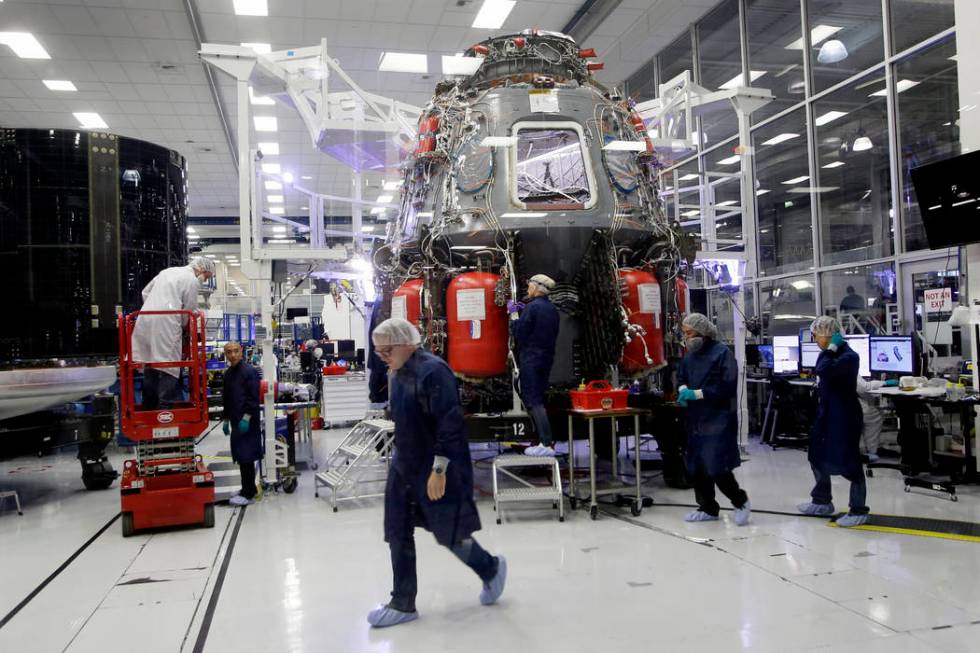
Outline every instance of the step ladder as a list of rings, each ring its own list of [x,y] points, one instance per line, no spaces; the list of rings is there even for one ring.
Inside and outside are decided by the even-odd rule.
[[[360,494],[360,485],[366,483],[377,483],[386,480],[394,438],[394,422],[381,419],[368,419],[360,422],[353,427],[341,443],[329,456],[324,466],[324,471],[315,475],[315,496],[319,497],[320,487],[331,489],[331,505],[334,512],[338,511],[337,503],[341,501],[383,496],[383,493]],[[338,498],[338,493],[345,493],[353,491],[353,495]]]
[[[501,524],[500,504],[510,502],[551,502],[558,511],[559,521],[564,522],[564,508],[559,463],[555,457],[535,457],[523,455],[503,455],[496,458],[493,463],[493,472],[492,476],[494,508],[497,514],[496,523]],[[552,481],[550,485],[544,486],[535,485],[508,470],[533,467],[550,468],[552,473]],[[501,474],[517,482],[520,486],[502,488],[498,481]]]

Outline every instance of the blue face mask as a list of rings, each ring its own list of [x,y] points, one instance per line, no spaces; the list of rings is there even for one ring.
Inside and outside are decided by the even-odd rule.
[[[685,346],[689,352],[697,352],[703,347],[704,343],[704,338],[699,336],[697,337],[691,337],[685,339]]]

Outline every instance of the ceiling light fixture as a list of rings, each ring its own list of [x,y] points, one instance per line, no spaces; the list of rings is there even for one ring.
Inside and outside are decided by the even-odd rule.
[[[896,84],[896,92],[901,93],[918,85],[920,82],[905,79],[901,79]],[[887,89],[882,89],[870,94],[869,97],[887,97]]]
[[[382,204],[386,204],[391,202],[394,196],[385,194],[387,195],[380,195],[376,200],[377,203]]]
[[[249,87],[249,95],[251,104],[257,106],[271,106],[275,105],[275,101],[273,98],[265,96],[259,96],[255,95],[252,87]]]
[[[799,134],[793,133],[782,133],[768,140],[763,142],[762,145],[769,146],[776,145],[799,137]]]
[[[79,122],[81,127],[85,129],[107,129],[108,125],[101,117],[98,113],[90,112],[74,112],[73,115]]]
[[[255,130],[259,132],[270,132],[277,131],[278,127],[277,118],[273,116],[254,116],[253,119]]]
[[[717,206],[721,207],[732,206],[737,204],[737,202],[733,200],[729,200],[717,204]]]
[[[731,90],[743,86],[743,78],[741,74],[739,74],[726,82],[719,87],[720,90]],[[750,84],[766,74],[766,71],[750,71]]]
[[[761,190],[757,190],[756,195],[759,196],[772,192],[770,190],[766,189],[759,189]]]
[[[826,165],[822,166],[823,169],[831,169],[843,166],[845,165],[845,163],[841,161],[835,161]]]
[[[293,174],[287,171],[288,172],[283,172],[281,176],[283,181],[288,184],[292,184],[294,182],[294,178]]]
[[[44,84],[49,90],[56,91],[77,91],[77,89],[73,82],[66,80],[42,80]]]
[[[862,128],[858,134],[858,136],[855,140],[852,146],[852,151],[857,152],[867,151],[873,149],[873,143]]]
[[[266,196],[267,202],[274,203],[283,203],[284,199],[283,195],[279,194],[271,194]]]
[[[281,167],[279,163],[262,163],[261,166],[263,172],[269,174],[274,174],[278,175],[281,171]]]
[[[277,233],[284,233],[287,231],[287,227],[284,225],[277,225],[273,226],[273,231]]]
[[[741,159],[741,155],[734,155],[718,161],[718,165],[732,165],[738,163]]]
[[[264,155],[268,155],[272,156],[279,155],[280,151],[278,142],[258,142],[258,148]]]
[[[829,111],[816,118],[815,121],[816,126],[822,126],[827,124],[843,116],[847,115],[847,112],[837,111]]]
[[[50,55],[35,37],[33,34],[26,32],[0,32],[0,44],[8,45],[17,57],[28,59],[51,59]]]
[[[840,31],[842,27],[819,24],[811,30],[811,45],[814,47],[826,39]],[[804,46],[802,37],[794,41],[784,48],[788,50],[802,50]]]
[[[404,183],[400,180],[395,181],[384,181],[382,185],[383,190],[388,191],[395,191]]]
[[[807,176],[798,176],[800,177],[795,177],[791,179],[780,182],[785,185],[795,185],[803,182],[810,178]]]
[[[372,215],[377,215],[382,214],[386,211],[386,207],[373,207],[370,211],[371,216]]]
[[[821,47],[818,53],[817,62],[824,64],[833,64],[838,63],[846,59],[850,55],[842,41],[836,39],[832,39],[825,42]]]
[[[264,186],[266,190],[281,190],[283,185],[279,182],[270,180],[266,180]]]
[[[276,206],[278,207],[270,207],[269,210],[270,213],[276,215],[283,215],[284,213],[284,207]]]
[[[446,56],[444,54],[441,58],[442,73],[445,75],[456,75],[467,76],[475,74],[478,70],[483,61],[483,57]]]
[[[301,178],[301,179],[306,180],[312,180],[313,178],[312,176],[308,175],[303,175]]]
[[[268,16],[268,9],[267,0],[233,0],[233,5],[235,13],[240,16]]]
[[[428,58],[426,54],[394,52],[383,52],[379,62],[379,71],[386,72],[401,72],[426,74],[428,71]]]
[[[690,173],[688,174],[678,178],[678,181],[689,181],[697,179],[699,179],[699,175],[695,173]]]
[[[480,29],[500,29],[513,9],[516,4],[516,0],[484,0],[482,5],[473,22],[472,27]]]

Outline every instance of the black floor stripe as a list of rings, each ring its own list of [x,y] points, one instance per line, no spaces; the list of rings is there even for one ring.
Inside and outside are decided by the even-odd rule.
[[[84,543],[51,574],[0,620],[0,630],[6,625],[25,607],[76,559],[97,539],[120,517],[121,513],[116,513],[112,518]]]
[[[202,653],[204,649],[223,585],[246,510],[247,506],[243,506],[240,512],[223,559],[220,571],[210,598],[193,651],[195,653]]]

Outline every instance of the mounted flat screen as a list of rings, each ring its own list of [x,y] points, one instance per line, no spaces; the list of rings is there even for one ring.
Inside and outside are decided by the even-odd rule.
[[[911,172],[923,223],[930,248],[937,249],[980,242],[980,176],[976,173],[980,162],[980,150],[915,168]]]

